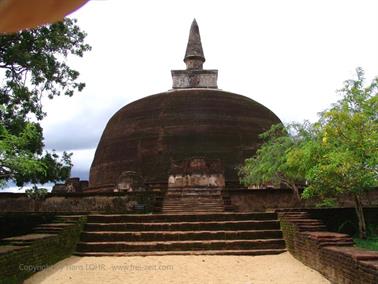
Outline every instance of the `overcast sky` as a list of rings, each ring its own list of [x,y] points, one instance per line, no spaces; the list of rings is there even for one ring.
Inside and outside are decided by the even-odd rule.
[[[88,33],[87,42],[94,48],[82,58],[69,58],[67,62],[81,73],[80,79],[88,86],[72,98],[62,97],[44,103],[48,116],[43,122],[46,148],[73,152],[73,174],[86,178],[100,137],[108,120],[121,107],[133,101],[172,88],[170,69],[185,69],[183,59],[192,20],[196,18],[199,25],[206,60],[204,69],[219,69],[218,87],[222,89],[247,96],[270,108],[284,122],[308,120],[315,121],[318,113],[337,100],[336,90],[341,88],[343,81],[353,77],[357,66],[364,68],[368,81],[378,74],[378,0],[311,0],[219,1],[152,1],[92,0],[70,16],[78,19],[80,27]]]

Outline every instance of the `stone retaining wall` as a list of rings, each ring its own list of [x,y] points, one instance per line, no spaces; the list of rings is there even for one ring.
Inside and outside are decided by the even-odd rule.
[[[30,241],[30,235],[19,236],[8,243],[4,240],[1,240],[0,251],[0,284],[11,284],[22,283],[24,279],[29,277],[36,272],[47,268],[57,262],[71,255],[72,254],[79,239],[86,217],[79,217],[77,221],[66,227],[56,234],[44,234],[32,235],[36,240]]]
[[[306,265],[318,271],[333,283],[373,284],[378,283],[378,252],[369,251],[360,249],[353,246],[353,241],[348,235],[344,234],[322,231],[321,225],[316,224],[316,220],[309,218],[308,213],[298,212],[280,212],[279,216],[281,224],[281,228],[286,242],[287,247],[291,254]],[[315,227],[319,226],[319,230]]]
[[[292,190],[288,189],[256,189],[256,190],[241,188],[233,188],[227,190],[231,200],[231,202],[239,212],[264,211],[268,209],[289,208],[314,208],[320,201],[316,199],[308,200],[302,200],[299,202],[294,198]],[[361,198],[365,206],[378,206],[378,188],[368,193]],[[338,200],[338,207],[354,207],[353,198],[349,198],[346,196]]]
[[[144,213],[153,211],[153,207],[158,198],[162,194],[151,192],[143,192],[139,193],[135,192],[127,193],[56,193],[54,194],[50,193],[42,200],[36,200],[29,198],[24,194],[20,193],[0,193],[0,212],[68,212],[77,213],[88,212],[123,213]],[[143,204],[143,208],[137,206]]]
[[[0,212],[93,212],[128,213],[135,212],[142,213],[150,212],[159,207],[159,202],[161,203],[165,190],[155,191],[150,191],[141,192],[91,192],[53,193],[49,193],[44,200],[34,200],[29,198],[23,193],[0,193]],[[285,208],[314,208],[319,201],[317,200],[306,200],[296,201],[291,190],[287,189],[260,189],[256,190],[241,188],[229,188],[225,190],[224,194],[230,197],[231,203],[238,212],[264,211],[272,209]],[[363,203],[367,206],[378,205],[378,189],[369,193],[363,199]],[[346,197],[340,200],[339,207],[354,207],[353,199]],[[146,206],[142,210],[135,207],[136,204],[143,204]]]

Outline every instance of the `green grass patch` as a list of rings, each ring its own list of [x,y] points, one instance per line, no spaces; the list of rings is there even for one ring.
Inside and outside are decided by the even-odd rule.
[[[378,236],[374,236],[376,237],[371,237],[365,240],[357,238],[353,238],[354,241],[357,247],[370,250],[378,251]]]

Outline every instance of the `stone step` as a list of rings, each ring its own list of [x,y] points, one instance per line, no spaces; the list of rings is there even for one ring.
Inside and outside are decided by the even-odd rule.
[[[201,214],[195,215],[186,213],[176,214],[96,214],[88,215],[88,223],[102,223],[133,222],[137,223],[156,222],[180,222],[219,221],[226,221],[263,220],[276,220],[277,216],[275,213],[258,212],[238,213],[210,213],[206,212],[205,214]]]
[[[210,211],[214,209],[218,209],[222,211],[223,213],[224,206],[220,206],[219,205],[215,206],[166,206],[168,207],[164,206],[161,208],[164,210],[180,210],[199,211],[197,210],[205,211],[209,210]]]
[[[38,241],[47,238],[55,237],[57,235],[55,234],[50,234],[34,233],[30,233],[32,234],[28,234],[17,236],[0,239],[0,245],[17,245],[15,246],[24,245],[28,245],[36,241]]]
[[[279,229],[280,227],[279,221],[275,220],[252,220],[254,221],[246,220],[242,221],[211,221],[189,222],[171,222],[137,223],[133,222],[125,223],[87,223],[85,227],[85,231],[164,231],[182,231],[205,230],[240,230]]]
[[[215,198],[209,199],[196,199],[188,198],[184,200],[183,198],[179,199],[165,199],[163,202],[163,204],[186,204],[184,205],[191,204],[202,204],[223,203],[223,199],[219,198],[220,199],[213,199]]]
[[[81,235],[81,241],[88,242],[100,242],[123,241],[132,241],[136,242],[145,241],[167,241],[200,240],[213,240],[256,239],[271,239],[282,238],[282,232],[279,230],[245,230],[243,231],[149,231],[127,232],[116,232],[112,231],[98,232],[83,232]]]
[[[170,200],[175,201],[173,200],[179,201],[183,200],[188,202],[191,201],[200,200],[204,201],[221,200],[222,198],[222,196],[218,195],[184,195],[180,196],[172,195],[168,195],[170,196],[166,196],[165,200]]]
[[[178,212],[176,213],[183,212],[189,213],[192,212],[224,212],[224,207],[210,207],[212,208],[206,207],[195,207],[189,208],[191,207],[186,208],[182,207],[172,208],[164,208],[163,206],[163,213],[173,212],[171,213]]]
[[[76,223],[79,219],[83,217],[82,215],[57,215],[59,216],[55,216],[57,217],[55,218],[57,222],[68,223]]]
[[[215,204],[191,204],[187,205],[177,204],[171,204],[163,208],[164,214],[92,214],[87,216],[88,221],[81,236],[81,241],[77,246],[77,255],[85,256],[156,255],[187,255],[191,254],[196,255],[254,255],[275,254],[285,252],[285,245],[276,213],[255,212],[245,213],[226,213],[221,211],[226,207]],[[220,212],[208,213],[212,210],[220,210]],[[183,210],[191,211],[184,214]]]
[[[167,209],[163,208],[162,211],[162,213],[167,213],[171,214],[176,213],[199,213],[209,213],[207,212],[217,213],[224,212],[224,208],[223,207],[221,208],[193,208],[187,209],[183,208],[171,209]]]
[[[163,208],[224,208],[224,205],[222,204],[200,204],[186,205],[174,204],[170,204],[168,205],[163,205]]]
[[[33,233],[44,234],[58,234],[60,233],[62,229],[58,229],[46,228],[36,228],[32,230]]]
[[[224,199],[220,196],[214,196],[216,195],[209,196],[211,195],[204,196],[186,195],[182,196],[172,195],[173,196],[168,196],[164,199],[163,203],[167,201],[174,202],[181,202],[179,203],[186,202],[209,202],[220,201]]]
[[[306,231],[308,232],[323,231],[327,230],[326,226],[319,226],[315,225],[313,226],[309,226],[305,225],[307,226],[301,225],[303,226],[298,226],[298,227],[301,232],[306,232]]]
[[[176,209],[178,210],[162,210],[161,212],[164,214],[181,213],[199,214],[208,213],[208,212],[217,213],[224,212],[224,210],[223,209],[205,210],[199,210],[201,209],[195,210],[189,210],[181,209],[183,210]]]
[[[186,198],[184,201],[184,198],[177,199],[173,199],[167,199],[163,201],[163,204],[168,203],[174,203],[181,204],[185,203],[185,204],[189,203],[193,204],[204,203],[215,203],[219,202],[222,203],[223,201],[224,200],[220,198],[218,199],[213,199],[215,198],[208,199],[190,198]]]
[[[176,198],[176,195],[178,198],[183,197],[198,197],[209,198],[213,198],[222,197],[222,193],[220,192],[167,192],[165,196],[165,198]]]
[[[174,241],[160,242],[156,241],[152,242],[80,242],[77,246],[77,252],[130,252],[153,251],[164,251],[203,250],[234,250],[257,249],[285,249],[285,243],[283,239],[256,239],[254,240],[230,240],[188,241]]]
[[[221,212],[223,212],[224,208],[224,206],[199,206],[181,207],[164,207],[164,206],[162,207],[163,211],[170,211],[168,210],[176,211],[185,212],[189,213],[194,211],[213,212],[214,212],[214,210]]]
[[[58,228],[64,228],[70,226],[72,226],[72,224],[68,223],[44,223],[46,224],[41,224],[38,226],[43,227]]]
[[[210,202],[204,203],[200,202],[184,203],[186,204],[175,202],[165,202],[164,201],[163,206],[179,206],[183,207],[198,206],[219,206],[223,205],[223,202],[221,201],[217,202]]]
[[[186,202],[182,202],[176,201],[167,200],[163,202],[163,205],[179,205],[184,206],[201,205],[214,205],[223,204],[223,200],[219,199],[221,200],[215,200],[203,201],[195,200]]]
[[[236,207],[235,207],[232,205],[225,205],[224,208],[224,212],[235,212],[237,211]]]
[[[166,193],[165,198],[169,197],[172,198],[175,196],[182,197],[180,196],[184,196],[192,197],[190,196],[197,197],[210,198],[215,196],[216,197],[221,197],[223,193],[219,192],[213,192],[205,191],[203,192],[168,192]]]
[[[176,255],[251,255],[249,256],[258,255],[271,255],[280,254],[286,252],[286,249],[253,249],[247,250],[203,250],[195,251],[197,250],[187,251],[160,251],[138,252],[75,252],[74,255],[79,256],[98,256],[96,257],[105,256],[153,256]]]
[[[218,191],[222,192],[223,190],[223,188],[215,187],[204,187],[196,188],[192,187],[180,188],[175,188],[171,187],[167,189],[167,192],[191,192],[189,191],[198,192],[214,191]]]
[[[298,218],[290,218],[290,221],[297,223],[323,223],[322,221],[318,219],[314,219],[306,218],[304,219],[300,218],[296,219]]]
[[[166,195],[173,194],[200,194],[198,195],[205,194],[218,194],[216,195],[222,194],[222,191],[220,190],[207,190],[209,189],[203,190],[196,190],[188,189],[186,190],[168,190],[166,193]]]
[[[215,198],[220,199],[222,198],[221,194],[216,194],[212,193],[206,194],[188,193],[170,193],[166,195],[165,199],[191,199],[189,198],[198,199],[213,199]]]
[[[180,192],[167,192],[165,196],[165,198],[176,198],[177,195],[177,198],[186,197],[198,197],[207,198],[222,197],[222,193],[220,192]]]
[[[290,219],[294,219],[309,218],[309,214],[305,212],[287,212],[283,213],[280,213],[280,215],[285,217],[286,218]]]
[[[41,224],[34,228],[33,231],[35,233],[44,233],[49,234],[49,233],[53,234],[58,233],[63,229],[69,226],[72,226],[72,223],[68,223],[51,223]]]
[[[225,207],[221,204],[217,203],[219,204],[194,204],[190,205],[184,204],[163,204],[163,208],[212,208],[216,207],[221,208]]]
[[[220,188],[203,187],[205,188],[168,188],[166,192],[205,192],[209,191],[216,192],[221,192],[224,190]]]
[[[201,206],[200,205],[196,206],[172,206],[168,205],[170,206],[163,206],[162,209],[182,210],[201,210],[205,212],[212,213],[212,209],[219,209],[223,210],[220,212],[223,212],[224,206],[222,205]]]
[[[211,212],[212,213],[219,213],[224,212],[224,210],[223,208],[213,209],[203,209],[200,208],[196,209],[162,209],[162,213],[164,214],[165,213],[169,214],[178,213],[199,214]]]

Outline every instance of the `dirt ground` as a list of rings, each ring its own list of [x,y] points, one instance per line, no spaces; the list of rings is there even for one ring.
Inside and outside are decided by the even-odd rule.
[[[220,284],[224,283],[251,284],[269,283],[290,284],[314,284],[331,283],[320,274],[304,265],[287,252],[279,255],[259,256],[163,256],[133,257],[70,257],[42,271],[35,274],[23,283],[27,284],[74,283],[80,284],[107,283],[131,283],[135,284],[142,283],[177,283],[184,284],[209,283]]]

